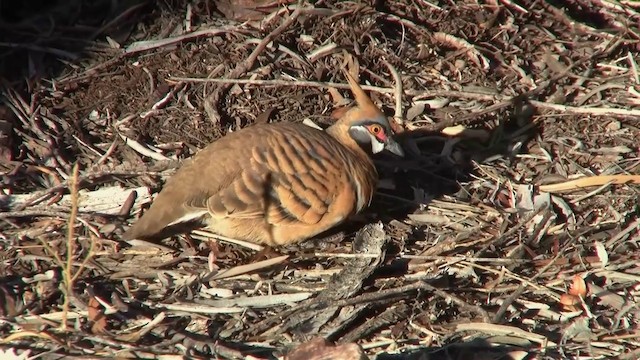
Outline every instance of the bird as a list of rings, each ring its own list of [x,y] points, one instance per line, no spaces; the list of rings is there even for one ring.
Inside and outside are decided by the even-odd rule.
[[[344,71],[356,103],[325,130],[294,122],[265,123],[252,125],[226,135],[199,151],[169,178],[148,209],[123,235],[124,240],[155,240],[166,237],[166,230],[178,225],[194,221],[218,235],[272,247],[297,243],[311,238],[344,222],[370,205],[379,177],[371,155],[386,150],[403,158],[405,152],[395,139],[389,120],[367,95],[352,75]]]

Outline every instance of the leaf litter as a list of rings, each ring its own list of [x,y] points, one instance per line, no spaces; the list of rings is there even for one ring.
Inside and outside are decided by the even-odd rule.
[[[576,0],[559,4],[533,1],[473,2],[392,1],[373,4],[364,2],[218,1],[173,1],[158,3],[74,0],[3,8],[0,68],[4,76],[0,109],[0,207],[0,348],[8,358],[258,358],[419,358],[637,358],[640,354],[638,326],[640,220],[638,216],[640,83],[638,70],[640,7],[631,1]],[[261,121],[297,121],[325,127],[339,112],[348,88],[341,72],[346,63],[356,64],[365,89],[394,121],[407,155],[405,159],[378,158],[382,184],[371,209],[323,239],[313,239],[298,245],[269,251],[199,231],[154,244],[121,242],[122,228],[135,219],[183,159],[224,134]]]

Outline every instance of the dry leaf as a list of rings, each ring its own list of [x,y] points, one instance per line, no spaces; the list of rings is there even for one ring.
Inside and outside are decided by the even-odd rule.
[[[516,197],[516,201],[515,208],[521,210],[532,211],[534,210],[533,193],[533,186],[529,184],[519,184],[515,186]]]
[[[565,200],[558,196],[550,196],[552,204],[556,206],[557,206],[562,214],[563,215],[567,218],[567,223],[571,224],[575,224],[576,222],[575,215],[573,211],[569,205],[567,204]],[[544,193],[547,194],[548,196],[548,193]]]
[[[6,350],[0,349],[0,358],[6,360],[22,360],[31,359],[30,354],[30,350],[22,350],[21,354],[16,354],[15,349],[16,348],[7,348]]]
[[[602,264],[602,268],[605,268],[607,265],[609,260],[608,253],[606,250],[605,246],[600,242],[596,241],[594,245],[596,249],[596,253]]]
[[[575,275],[573,279],[573,282],[569,290],[569,294],[580,297],[584,298],[586,296],[587,290],[586,284],[583,278],[577,275]]]
[[[102,334],[106,333],[107,321],[106,317],[104,313],[103,308],[99,302],[94,297],[90,297],[88,304],[88,319],[91,324],[91,332],[95,334]]]

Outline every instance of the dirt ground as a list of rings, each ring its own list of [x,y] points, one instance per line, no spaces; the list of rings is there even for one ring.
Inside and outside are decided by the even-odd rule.
[[[541,1],[318,1],[314,2],[209,0],[147,2],[143,0],[0,2],[0,173],[0,358],[275,359],[367,358],[386,359],[640,359],[640,208],[640,70],[640,2],[605,0]],[[311,121],[323,127],[330,123],[332,111],[343,105],[336,93],[350,99],[342,69],[348,57],[356,61],[364,88],[394,121],[407,156],[401,160],[383,155],[375,159],[382,179],[373,205],[361,216],[321,238],[270,251],[213,238],[203,230],[165,240],[158,247],[122,242],[121,233],[143,212],[181,161],[226,133],[258,122]]]

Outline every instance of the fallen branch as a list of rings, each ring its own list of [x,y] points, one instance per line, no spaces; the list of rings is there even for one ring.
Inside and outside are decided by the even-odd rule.
[[[542,185],[539,187],[540,191],[552,193],[573,190],[577,190],[588,187],[597,186],[601,186],[607,184],[640,184],[640,175],[604,175],[600,176],[595,176],[577,179],[555,184]]]
[[[593,107],[576,107],[550,103],[533,100],[528,101],[533,105],[540,108],[555,110],[575,114],[604,115],[627,117],[640,117],[640,110],[628,109]]]

